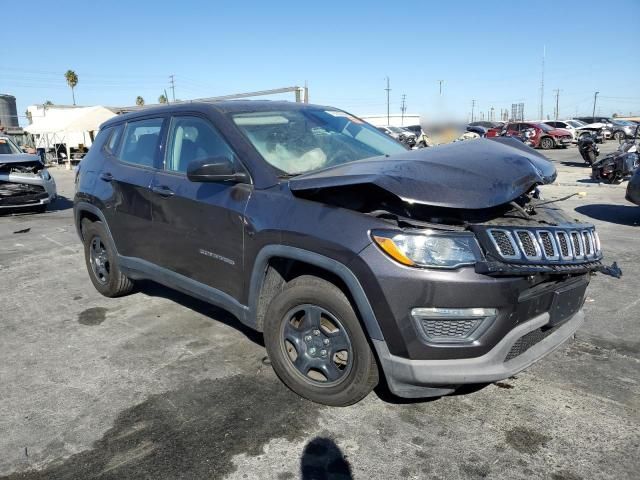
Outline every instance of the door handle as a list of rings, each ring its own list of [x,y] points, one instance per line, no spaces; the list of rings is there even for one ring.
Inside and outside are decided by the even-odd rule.
[[[113,176],[111,173],[107,172],[104,172],[100,174],[100,179],[106,182],[110,182],[113,180]]]
[[[155,185],[151,187],[152,192],[159,194],[161,196],[166,197],[170,197],[174,195],[174,192],[168,186],[164,185]]]

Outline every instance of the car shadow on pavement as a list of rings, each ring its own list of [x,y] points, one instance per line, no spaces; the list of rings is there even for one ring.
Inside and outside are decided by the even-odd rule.
[[[562,161],[561,164],[565,166],[576,167],[581,167],[586,168],[590,166],[583,161],[579,162],[569,161]]]
[[[384,377],[381,376],[378,386],[373,390],[380,400],[386,403],[397,405],[405,405],[431,402],[439,400],[441,396],[428,397],[410,398],[399,397],[393,394],[389,388]],[[479,391],[492,384],[490,383],[482,383],[480,384],[470,384],[462,385],[453,392],[447,395],[448,397],[464,395],[468,395]]]
[[[222,323],[235,329],[242,333],[250,340],[259,346],[264,347],[264,342],[262,334],[241,323],[235,316],[228,312],[211,304],[149,280],[141,280],[136,282],[136,289],[146,295],[168,299],[200,314],[209,317],[211,320]]]
[[[333,440],[321,437],[316,437],[310,441],[305,445],[301,459],[300,472],[300,478],[303,480],[353,480],[351,467],[345,456]]]
[[[73,207],[73,201],[64,196],[58,195],[55,201],[48,207],[48,211],[60,211],[69,209]]]
[[[589,204],[576,207],[575,210],[581,214],[594,219],[616,224],[628,226],[640,226],[640,207],[636,206],[628,205],[598,204]]]

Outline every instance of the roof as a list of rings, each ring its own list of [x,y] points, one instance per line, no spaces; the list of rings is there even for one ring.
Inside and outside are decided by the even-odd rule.
[[[285,101],[255,100],[227,100],[229,101],[209,102],[182,102],[144,108],[118,116],[110,121],[105,122],[105,126],[136,118],[173,112],[199,111],[204,112],[212,110],[222,113],[235,113],[254,112],[280,110],[290,110],[288,111],[307,109],[334,109],[334,107]]]

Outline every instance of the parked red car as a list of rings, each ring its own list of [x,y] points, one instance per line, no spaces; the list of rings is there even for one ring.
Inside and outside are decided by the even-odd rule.
[[[542,123],[532,122],[512,122],[507,124],[507,135],[518,136],[523,130],[530,129],[535,130],[535,135],[529,139],[533,142],[534,148],[550,149],[560,147],[565,148],[572,144],[572,135],[568,130],[564,129],[554,128]],[[499,135],[501,130],[494,129],[490,129],[487,136],[495,136]]]

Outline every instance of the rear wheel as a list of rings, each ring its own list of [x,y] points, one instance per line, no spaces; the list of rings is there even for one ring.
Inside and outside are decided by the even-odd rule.
[[[345,294],[333,284],[315,276],[302,276],[293,280],[274,298],[269,306],[265,320],[264,331],[265,344],[274,369],[279,378],[294,392],[317,403],[335,406],[346,406],[357,402],[369,394],[378,382],[378,371],[375,359],[357,316]]]
[[[133,282],[121,272],[118,265],[114,247],[111,243],[107,232],[102,222],[98,221],[92,222],[85,220],[82,225],[82,230],[84,241],[85,261],[90,278],[95,288],[103,295],[109,297],[116,297],[125,295],[131,292],[133,288]]]
[[[551,149],[556,145],[551,137],[545,137],[541,139],[540,144],[541,148],[546,150],[547,149]]]

